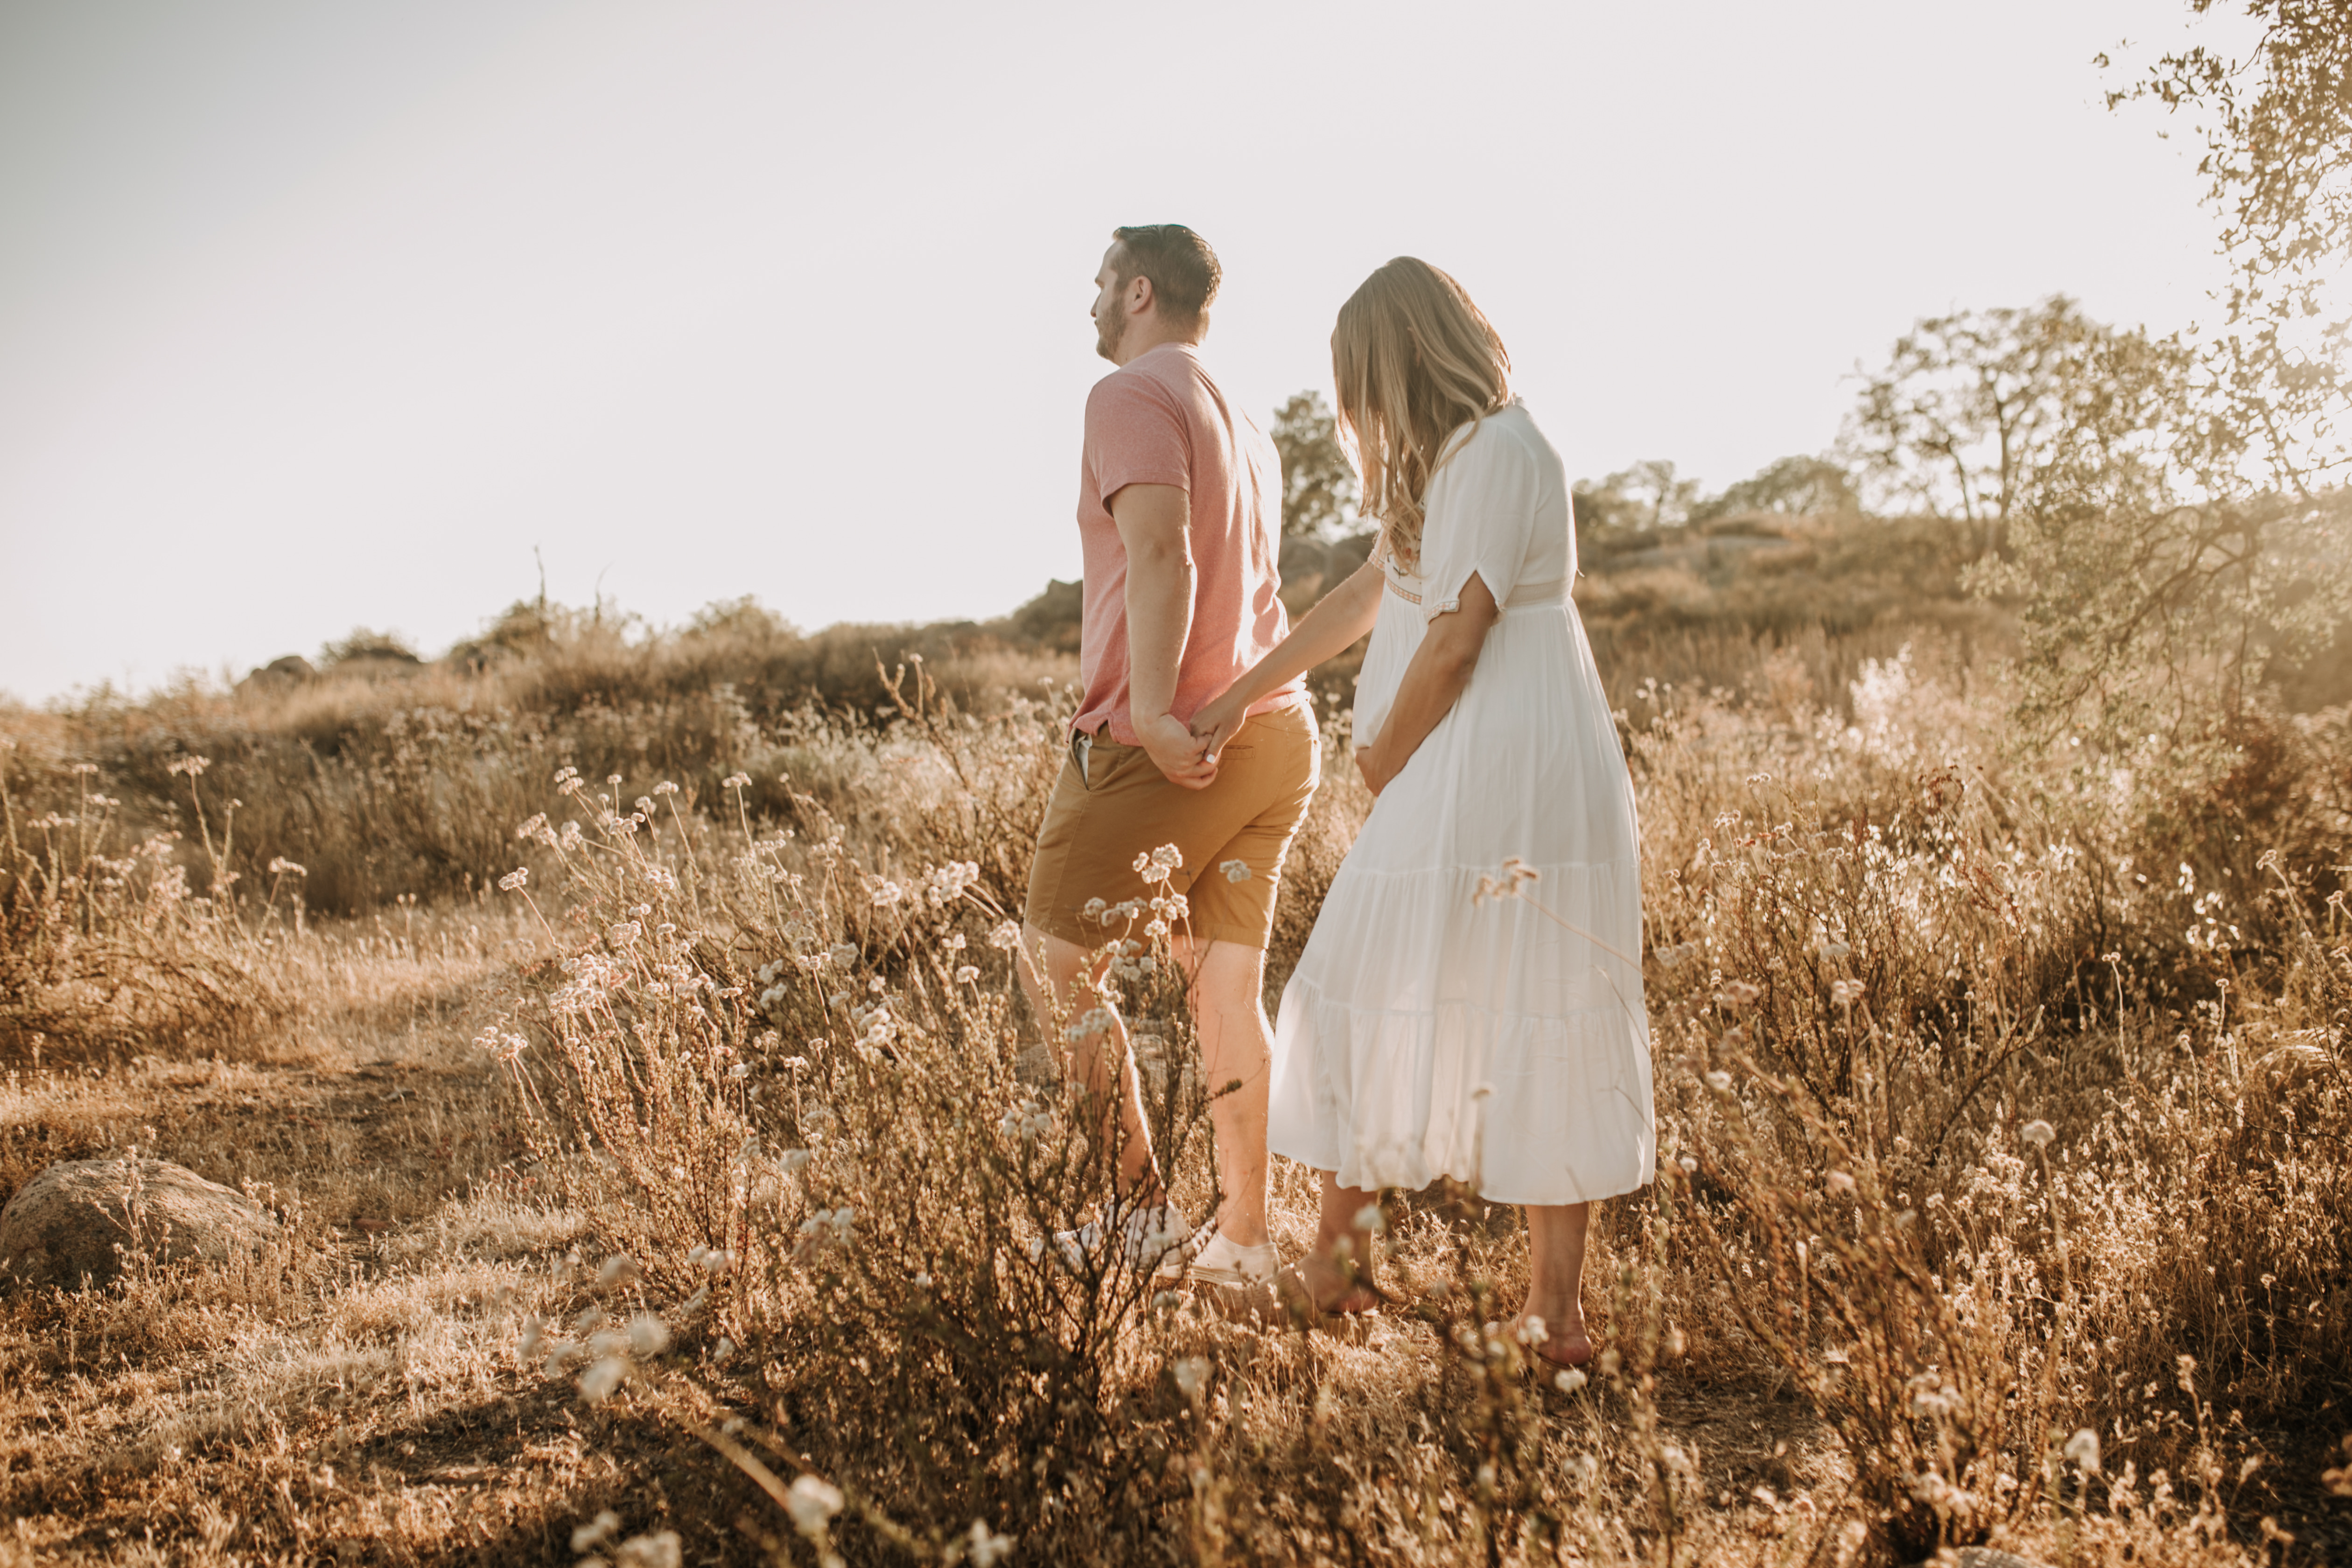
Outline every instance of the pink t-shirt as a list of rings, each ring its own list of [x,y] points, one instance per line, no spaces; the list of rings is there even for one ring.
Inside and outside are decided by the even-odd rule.
[[[1138,744],[1130,716],[1130,667],[1126,604],[1128,554],[1107,501],[1128,484],[1173,485],[1189,492],[1195,594],[1192,620],[1178,674],[1171,713],[1185,721],[1276,646],[1287,633],[1286,614],[1277,595],[1281,472],[1275,447],[1246,414],[1230,407],[1192,344],[1163,344],[1147,352],[1095,384],[1087,405],[1078,519],[1083,549],[1084,609],[1080,659],[1085,696],[1073,728],[1091,734],[1107,721],[1111,741]],[[1256,713],[1304,701],[1303,683],[1295,681],[1252,706]]]

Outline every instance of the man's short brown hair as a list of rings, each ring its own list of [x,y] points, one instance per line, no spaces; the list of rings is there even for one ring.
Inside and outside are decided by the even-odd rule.
[[[1187,226],[1178,224],[1118,226],[1112,235],[1119,248],[1115,262],[1122,286],[1139,275],[1150,280],[1159,314],[1174,326],[1188,328],[1200,326],[1218,291],[1223,273],[1215,254],[1204,239]]]

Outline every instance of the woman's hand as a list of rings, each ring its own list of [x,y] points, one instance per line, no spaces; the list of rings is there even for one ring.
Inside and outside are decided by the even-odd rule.
[[[1204,743],[1203,761],[1213,765],[1226,744],[1247,722],[1247,704],[1238,700],[1236,684],[1197,711],[1191,721],[1191,731],[1195,741]]]
[[[1368,788],[1376,798],[1381,795],[1386,784],[1393,779],[1397,769],[1387,762],[1377,740],[1370,744],[1359,747],[1354,751],[1354,760],[1360,773]]]

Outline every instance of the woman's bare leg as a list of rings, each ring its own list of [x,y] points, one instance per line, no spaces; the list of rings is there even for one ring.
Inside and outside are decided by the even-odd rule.
[[[1297,1267],[1297,1275],[1313,1306],[1322,1313],[1367,1311],[1379,1304],[1374,1271],[1374,1231],[1358,1223],[1367,1207],[1379,1205],[1378,1191],[1343,1188],[1328,1172],[1320,1173],[1321,1203],[1317,1238]]]
[[[1560,1205],[1528,1205],[1525,1210],[1531,1244],[1531,1279],[1522,1318],[1541,1318],[1546,1338],[1537,1349],[1550,1361],[1577,1365],[1590,1359],[1594,1352],[1581,1311],[1580,1292],[1591,1207],[1590,1202]]]

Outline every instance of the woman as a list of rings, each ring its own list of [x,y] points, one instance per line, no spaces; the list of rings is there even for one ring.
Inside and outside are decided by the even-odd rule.
[[[1533,1273],[1518,1331],[1547,1360],[1575,1366],[1592,1355],[1579,1300],[1590,1201],[1637,1189],[1654,1174],[1651,1072],[1641,979],[1637,829],[1630,780],[1586,637],[1569,595],[1576,566],[1570,500],[1560,460],[1508,388],[1509,360],[1496,331],[1452,277],[1402,257],[1376,270],[1341,310],[1332,341],[1339,422],[1360,458],[1366,514],[1381,519],[1381,539],[1366,566],[1316,605],[1287,639],[1192,721],[1213,756],[1235,734],[1251,702],[1371,633],[1355,698],[1356,763],[1377,801],[1332,884],[1279,1009],[1268,1146],[1322,1173],[1318,1239],[1288,1283],[1321,1311],[1365,1310],[1379,1300],[1370,1268],[1379,1192],[1452,1177],[1528,1212]],[[1481,882],[1500,876],[1508,891],[1482,898]]]

